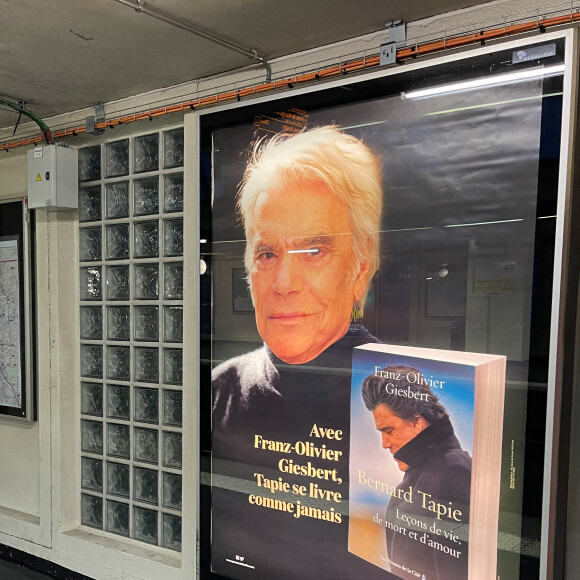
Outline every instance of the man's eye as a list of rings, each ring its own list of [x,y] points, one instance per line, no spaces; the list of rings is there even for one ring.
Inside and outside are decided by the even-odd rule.
[[[274,252],[268,251],[264,251],[266,252],[261,252],[257,255],[257,259],[262,261],[267,260],[273,259],[275,256]]]

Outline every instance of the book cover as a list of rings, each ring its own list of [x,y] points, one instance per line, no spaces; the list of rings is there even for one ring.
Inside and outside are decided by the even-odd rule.
[[[504,356],[368,343],[353,350],[351,405],[349,518],[348,548],[350,552],[401,578],[427,580],[470,580],[495,578],[497,562],[497,530],[499,506],[503,415],[506,360]]]

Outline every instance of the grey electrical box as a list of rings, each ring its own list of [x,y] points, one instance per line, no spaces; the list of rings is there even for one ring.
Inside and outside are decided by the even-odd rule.
[[[74,149],[57,145],[47,145],[42,147],[37,147],[28,151],[28,208],[35,209],[57,210],[64,209],[78,209],[78,151]]]

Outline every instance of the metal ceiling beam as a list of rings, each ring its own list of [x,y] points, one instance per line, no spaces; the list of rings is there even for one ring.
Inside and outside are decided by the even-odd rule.
[[[271,68],[267,60],[259,55],[257,51],[248,49],[200,28],[192,24],[176,18],[166,13],[156,9],[148,7],[142,0],[114,0],[117,2],[126,6],[133,8],[136,12],[146,14],[154,18],[214,43],[237,53],[259,61],[266,69],[266,82],[270,83],[271,77]]]

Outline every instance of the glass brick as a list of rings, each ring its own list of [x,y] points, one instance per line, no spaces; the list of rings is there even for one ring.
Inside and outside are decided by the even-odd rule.
[[[99,422],[87,420],[81,420],[81,451],[88,453],[92,453],[102,455],[103,449],[103,424]]]
[[[110,494],[129,498],[130,494],[130,470],[129,465],[112,462],[107,462],[107,492]]]
[[[164,256],[179,256],[183,255],[183,222],[182,217],[178,219],[164,220]]]
[[[106,256],[107,260],[129,259],[129,225],[127,224],[106,225]]]
[[[108,455],[129,459],[130,455],[130,427],[126,425],[108,423],[107,428],[107,451]]]
[[[80,300],[102,300],[101,275],[101,266],[97,267],[80,268]]]
[[[130,339],[129,306],[107,306],[107,339],[112,340],[125,341]]]
[[[87,457],[81,457],[81,488],[96,491],[102,491],[103,487],[103,464],[102,460],[95,459]]]
[[[113,418],[126,419],[130,419],[130,390],[128,386],[118,385],[113,385],[109,384],[107,387],[107,416]]]
[[[82,377],[102,378],[103,372],[103,347],[100,345],[90,345],[82,344],[80,348],[81,357],[80,372]]]
[[[169,514],[162,514],[162,543],[163,547],[181,552],[181,540],[182,518]]]
[[[137,421],[154,423],[158,423],[159,417],[159,392],[155,389],[140,388],[136,387],[134,391],[134,419]]]
[[[103,333],[102,308],[99,306],[84,306],[80,308],[80,335],[81,339],[94,340],[98,340],[102,339]]]
[[[157,348],[135,347],[134,352],[135,363],[134,374],[134,381],[152,382],[155,383],[159,382],[159,357]]]
[[[112,533],[127,537],[129,536],[129,505],[123,503],[110,500],[107,500],[106,505],[106,530]]]
[[[144,428],[134,427],[134,460],[149,463],[158,463],[158,431]]]
[[[167,300],[183,300],[183,264],[180,262],[173,262],[164,264],[164,298]]]
[[[124,139],[122,140],[105,144],[106,178],[115,177],[129,174],[129,139]]]
[[[85,494],[81,494],[81,524],[98,529],[102,529],[103,525],[103,500],[102,498]]]
[[[93,187],[79,189],[79,222],[84,222],[97,221],[101,219],[101,186],[95,186]]]
[[[134,223],[134,257],[137,258],[158,257],[159,253],[159,225],[157,221],[146,221],[144,222],[138,222]]]
[[[167,467],[177,468],[181,468],[182,462],[182,437],[180,433],[168,432],[163,431],[163,465]]]
[[[135,283],[134,294],[136,299],[143,299],[154,300],[159,298],[159,268],[157,264],[143,264],[134,266],[134,275]]]
[[[164,176],[164,211],[168,213],[173,212],[179,212],[183,211],[183,197],[184,184],[183,173],[173,173]]]
[[[181,307],[168,306],[164,308],[164,322],[163,329],[164,340],[168,342],[183,342],[183,308]]]
[[[135,137],[133,141],[134,153],[134,172],[137,173],[141,172],[154,171],[159,168],[159,134],[153,134]]]
[[[101,176],[101,149],[99,144],[95,146],[82,148],[78,150],[78,178],[80,182],[98,180]]]
[[[134,467],[134,485],[133,489],[134,499],[138,501],[149,503],[157,505],[158,501],[158,472],[153,470],[139,467]]]
[[[163,349],[163,373],[165,383],[180,385],[182,384],[182,349]]]
[[[164,390],[163,409],[163,421],[165,425],[182,426],[182,392],[173,390]]]
[[[163,500],[162,502],[164,507],[172,509],[181,509],[182,505],[182,479],[181,475],[164,472],[163,475]]]
[[[134,309],[134,328],[135,340],[142,341],[159,341],[159,310],[157,306],[136,306]]]
[[[106,198],[105,202],[106,208],[106,215],[107,219],[125,218],[129,216],[129,181],[122,181],[124,182],[111,183],[106,185]]]
[[[101,227],[91,227],[89,228],[81,228],[79,231],[79,259],[81,262],[94,261],[100,261],[102,256],[101,245]]]
[[[133,523],[134,531],[133,535],[134,539],[148,543],[157,545],[158,541],[157,519],[158,515],[156,511],[151,510],[138,507],[133,507]]]
[[[107,346],[107,378],[112,379],[125,380],[129,380],[130,376],[130,351],[129,347],[113,346]]]
[[[184,161],[184,129],[182,128],[171,130],[163,133],[164,152],[163,159],[163,168],[170,168],[182,166]]]
[[[157,177],[134,180],[134,215],[149,215],[159,213],[159,178]]]
[[[106,269],[107,280],[106,278],[106,296],[108,300],[129,300],[130,295],[129,294],[129,266],[108,266]]]
[[[103,389],[102,385],[98,383],[82,382],[81,385],[81,413],[92,415],[102,416],[103,412]]]

